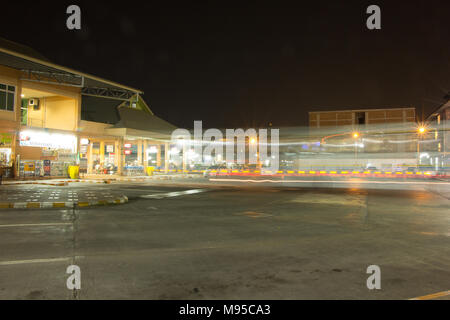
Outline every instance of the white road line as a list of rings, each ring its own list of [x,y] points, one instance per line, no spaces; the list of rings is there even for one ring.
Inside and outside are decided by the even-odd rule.
[[[321,183],[332,183],[355,184],[412,184],[416,185],[419,184],[442,185],[450,185],[450,183],[437,182],[405,181],[346,181],[338,181],[334,180],[326,181],[304,180],[273,180],[267,179],[263,180],[243,179],[222,179],[212,178],[208,181],[229,182],[245,182],[262,183],[266,182],[273,183]]]
[[[40,223],[36,224],[12,224],[0,225],[0,227],[31,227],[48,226],[59,226],[68,225],[72,225],[72,223]]]
[[[158,194],[153,194],[140,196],[140,198],[153,199],[161,199],[171,197],[181,196],[183,195],[194,194],[209,191],[206,189],[190,189],[192,190],[179,191],[166,193]]]
[[[13,265],[25,264],[40,263],[62,262],[68,261],[72,261],[73,257],[62,257],[60,258],[38,259],[22,260],[2,261],[0,261],[0,266]]]

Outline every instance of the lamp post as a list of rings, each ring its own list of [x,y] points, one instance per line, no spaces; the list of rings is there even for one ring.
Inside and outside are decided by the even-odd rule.
[[[359,138],[360,134],[357,132],[353,132],[352,136],[355,141],[354,144],[355,161],[355,169],[357,165],[357,139]]]
[[[418,126],[417,132],[418,136],[417,141],[417,168],[421,167],[420,166],[420,140],[426,132],[426,128],[424,126],[420,126],[419,128]]]

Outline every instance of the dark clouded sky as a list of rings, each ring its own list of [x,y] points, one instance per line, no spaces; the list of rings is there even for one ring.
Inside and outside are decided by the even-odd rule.
[[[66,28],[66,8],[71,2],[59,1],[55,4],[43,1],[2,3],[0,36],[32,47],[56,63],[68,66],[143,90],[145,99],[157,115],[179,126],[192,128],[194,120],[204,120],[204,127],[266,126],[269,121],[275,126],[306,125],[308,111],[353,108],[415,106],[420,116],[426,115],[443,102],[443,97],[450,89],[450,2],[433,0],[423,1],[345,1],[334,0],[282,3],[278,1],[184,1],[179,3],[170,1],[122,1],[117,3],[109,1],[76,1],[82,12],[82,31],[71,31]],[[378,4],[381,8],[382,30],[371,31],[366,28],[366,7],[371,4]]]

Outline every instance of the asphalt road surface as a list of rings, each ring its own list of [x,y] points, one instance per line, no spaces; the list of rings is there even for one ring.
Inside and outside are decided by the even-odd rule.
[[[107,190],[128,195],[129,204],[76,209],[0,210],[0,299],[407,299],[450,290],[450,206],[448,185],[418,184],[392,185],[386,189],[379,185],[329,183],[317,188],[312,185],[291,185],[217,182],[207,185],[204,179],[187,179],[176,181],[99,185],[75,184],[68,186],[74,190]],[[74,264],[81,268],[81,290],[71,291],[66,288],[66,267]],[[369,290],[366,285],[368,265],[378,265],[381,270],[381,290]]]

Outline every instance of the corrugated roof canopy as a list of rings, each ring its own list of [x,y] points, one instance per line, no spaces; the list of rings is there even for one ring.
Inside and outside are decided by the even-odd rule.
[[[163,134],[171,135],[172,131],[176,129],[175,126],[156,116],[151,114],[142,112],[134,109],[125,107],[118,108],[120,116],[120,121],[114,125],[114,128],[130,128],[140,130],[162,133]]]
[[[0,64],[21,71],[22,73],[22,80],[80,87],[83,95],[87,95],[103,97],[121,100],[128,100],[136,94],[142,94],[142,91],[123,85],[72,69],[54,64],[32,49],[1,38],[0,39]]]

